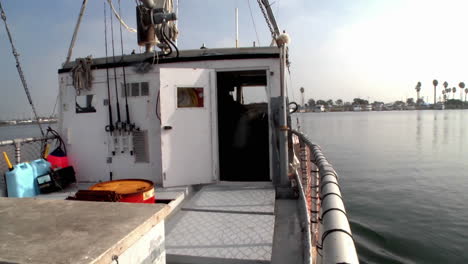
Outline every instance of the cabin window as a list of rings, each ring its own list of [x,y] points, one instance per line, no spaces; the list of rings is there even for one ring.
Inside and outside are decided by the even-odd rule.
[[[131,96],[139,96],[140,94],[140,84],[138,83],[131,83]]]
[[[96,112],[94,96],[93,94],[88,94],[90,95],[86,95],[76,96],[76,105],[75,103],[76,109],[76,113],[92,113]]]
[[[134,97],[145,96],[149,96],[149,82],[134,82],[130,83],[127,83],[127,90],[126,90],[128,98],[129,97]],[[124,97],[125,97],[125,90],[123,82],[121,85],[122,89],[121,96]]]
[[[143,82],[140,84],[141,88],[141,96],[148,96],[149,94],[149,83],[147,82]]]
[[[200,108],[204,107],[204,89],[199,87],[178,87],[177,90],[177,107],[180,108]]]

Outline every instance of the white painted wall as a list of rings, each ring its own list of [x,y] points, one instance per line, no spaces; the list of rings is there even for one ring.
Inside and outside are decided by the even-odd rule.
[[[118,257],[117,261],[113,261],[109,263],[116,264],[120,263],[131,264],[149,263],[156,264],[166,264],[165,237],[165,223],[166,222],[162,221],[153,227]]]
[[[68,155],[71,163],[75,168],[79,182],[93,182],[109,180],[109,172],[113,171],[113,179],[134,178],[148,179],[158,184],[162,184],[160,123],[156,116],[156,101],[159,88],[159,67],[170,68],[200,68],[213,69],[217,71],[232,71],[262,69],[273,75],[268,76],[269,96],[275,97],[280,95],[279,67],[279,59],[253,59],[249,60],[203,61],[154,65],[152,69],[146,74],[139,74],[135,72],[133,67],[126,67],[127,83],[149,81],[150,92],[148,97],[128,98],[131,120],[142,129],[148,131],[150,163],[134,163],[134,157],[127,153],[115,155],[111,164],[106,163],[108,157],[112,156],[109,150],[110,134],[104,130],[108,122],[108,107],[103,105],[103,100],[107,98],[106,69],[93,70],[93,89],[91,93],[95,94],[95,103],[97,113],[75,114],[75,99],[76,93],[72,83],[71,73],[65,73],[59,74],[60,96],[61,103],[59,109],[60,116],[59,131],[67,144]],[[114,74],[113,69],[109,69],[114,123],[117,119],[115,103]],[[120,83],[123,82],[122,69],[118,67],[117,72],[119,96],[121,92]],[[119,97],[122,119],[125,121],[125,103],[123,98]],[[217,135],[213,135],[215,142],[217,146]],[[270,159],[273,164],[272,154],[270,148]]]

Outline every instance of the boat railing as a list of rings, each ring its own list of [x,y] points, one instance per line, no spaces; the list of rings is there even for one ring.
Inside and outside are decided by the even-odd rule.
[[[291,137],[296,158],[293,167],[296,171],[294,180],[297,186],[302,208],[305,212],[302,216],[302,222],[306,223],[304,227],[306,244],[309,244],[305,250],[304,263],[310,263],[314,259],[313,263],[359,263],[354,241],[346,212],[339,182],[338,174],[322,152],[320,146],[311,142],[305,135],[300,132],[295,130],[291,130]]]
[[[30,161],[41,158],[43,152],[44,142],[52,140],[56,138],[55,136],[47,136],[47,138],[40,137],[24,138],[20,138],[9,140],[0,141],[0,197],[6,196],[6,184],[4,175],[9,169],[7,164],[3,157],[2,153],[6,151],[6,153],[10,159],[11,163],[16,164],[26,161]]]

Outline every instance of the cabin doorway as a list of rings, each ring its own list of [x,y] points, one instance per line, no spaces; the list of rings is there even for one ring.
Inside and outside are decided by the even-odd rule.
[[[269,156],[269,135],[268,108],[267,75],[265,70],[248,70],[250,71],[217,72],[217,95],[218,117],[219,158],[220,180],[225,181],[270,181]]]

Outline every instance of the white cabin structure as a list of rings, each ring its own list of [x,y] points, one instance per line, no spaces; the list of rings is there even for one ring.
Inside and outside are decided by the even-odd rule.
[[[286,161],[286,149],[273,149],[268,146],[278,146],[278,136],[273,128],[282,123],[279,109],[285,106],[285,100],[281,93],[280,74],[280,53],[278,48],[258,48],[222,49],[206,49],[181,51],[179,58],[156,58],[153,53],[127,55],[118,63],[111,63],[103,58],[93,59],[91,65],[92,89],[78,92],[74,87],[72,69],[76,66],[76,62],[67,63],[59,72],[60,102],[59,130],[66,143],[71,164],[76,168],[78,182],[92,182],[134,178],[150,180],[165,187],[209,183],[225,180],[240,181],[268,181],[281,182],[279,164],[286,164],[278,159],[279,155]],[[109,125],[108,103],[111,104],[114,123],[118,116],[116,104],[118,97],[120,105],[121,122],[125,122],[125,104],[123,67],[125,67],[129,113],[131,121],[139,130],[132,133],[114,131],[112,136],[104,128]],[[254,89],[265,96],[264,103],[244,103],[246,91]],[[244,158],[256,151],[257,157],[262,157],[262,152],[266,152],[269,159],[261,158],[254,162]],[[256,133],[265,133],[256,137],[268,139],[268,143],[249,139]],[[107,86],[109,82],[111,96],[109,101]],[[197,103],[193,104],[195,94]]]

